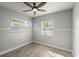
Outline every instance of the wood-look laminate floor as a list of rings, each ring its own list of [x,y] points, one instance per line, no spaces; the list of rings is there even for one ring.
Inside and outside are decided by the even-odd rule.
[[[3,55],[0,57],[72,57],[72,56],[71,52],[66,51],[59,49],[51,47],[50,47],[43,45],[35,43],[31,43],[31,44],[25,46],[17,49],[13,51]]]

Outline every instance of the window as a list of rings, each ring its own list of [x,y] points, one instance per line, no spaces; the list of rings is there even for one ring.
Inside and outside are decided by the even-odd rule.
[[[18,32],[22,31],[23,23],[22,21],[16,18],[12,18],[11,25],[11,32]]]
[[[12,18],[11,23],[11,32],[21,32],[27,30],[27,31],[31,31],[32,25],[31,21],[28,21],[15,18]]]
[[[54,34],[53,21],[42,21],[41,24],[41,34],[44,35],[49,36],[53,36]]]

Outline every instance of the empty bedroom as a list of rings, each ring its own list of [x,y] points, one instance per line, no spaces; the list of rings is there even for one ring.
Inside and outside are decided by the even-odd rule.
[[[79,21],[78,22],[79,14],[79,3],[75,2],[0,2],[0,57],[78,57],[79,55],[79,42],[78,35],[79,25],[78,27]]]

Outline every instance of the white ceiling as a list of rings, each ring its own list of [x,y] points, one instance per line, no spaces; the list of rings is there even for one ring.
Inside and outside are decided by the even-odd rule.
[[[47,14],[56,12],[68,9],[71,9],[72,8],[74,3],[72,2],[46,2],[48,3],[39,9],[45,9],[47,11],[45,12],[38,12],[38,10],[36,15],[33,15],[33,11],[29,12],[23,12],[23,10],[26,10],[31,9],[22,2],[0,2],[0,6],[4,6],[5,7],[16,11],[29,16],[32,17],[34,17]]]

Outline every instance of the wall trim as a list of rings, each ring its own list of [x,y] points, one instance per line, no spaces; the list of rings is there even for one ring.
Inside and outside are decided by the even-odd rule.
[[[29,44],[33,42],[31,41],[26,43],[25,43],[12,48],[4,51],[0,53],[0,55],[2,55],[12,51],[19,48]]]
[[[60,47],[49,44],[41,42],[36,41],[32,41],[36,43],[37,43],[48,46],[53,47],[60,49],[71,52],[73,51],[71,50]]]
[[[29,44],[33,42],[36,43],[48,46],[53,47],[60,49],[67,51],[72,52],[72,54],[73,54],[72,50],[67,49],[56,46],[49,44],[41,42],[35,41],[30,41],[30,42],[22,44],[13,48],[7,50],[0,53],[0,55],[2,55],[12,51],[19,48]]]

